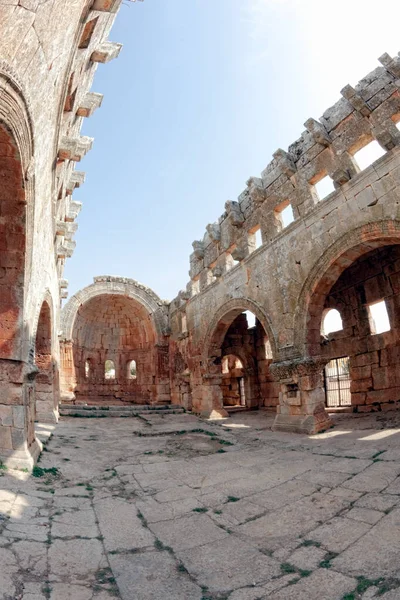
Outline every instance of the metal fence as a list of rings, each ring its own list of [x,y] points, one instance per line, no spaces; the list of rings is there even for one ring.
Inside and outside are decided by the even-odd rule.
[[[351,400],[350,383],[351,385],[350,372],[349,357],[344,357],[331,360],[325,367],[325,379],[326,401],[327,407],[341,407],[351,405]]]

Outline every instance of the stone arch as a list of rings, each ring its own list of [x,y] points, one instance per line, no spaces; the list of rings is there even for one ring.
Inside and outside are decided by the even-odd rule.
[[[255,302],[248,298],[244,297],[229,300],[218,309],[213,318],[203,339],[203,383],[212,388],[213,402],[214,410],[219,410],[222,406],[223,400],[226,396],[226,385],[231,386],[233,382],[226,382],[222,373],[222,358],[224,353],[236,355],[242,362],[244,367],[243,372],[247,408],[256,408],[260,406],[277,406],[277,390],[274,379],[269,372],[269,366],[276,354],[276,345],[275,338],[269,318],[263,309]],[[241,314],[246,311],[251,311],[256,317],[262,328],[257,327],[252,335],[248,335],[244,330],[245,324],[240,320]],[[267,341],[272,349],[267,354]]]
[[[325,296],[343,272],[347,268],[362,255],[370,251],[383,246],[400,244],[400,221],[390,220],[384,220],[361,226],[347,233],[329,247],[313,266],[302,288],[294,319],[294,348],[299,355],[312,353],[312,340],[316,340],[319,335],[320,327],[319,313],[322,313]],[[319,332],[312,335],[311,331]]]
[[[92,403],[96,401],[107,402],[153,403],[159,401],[169,401],[168,343],[165,338],[168,333],[168,306],[151,290],[133,280],[108,276],[95,278],[94,283],[73,296],[64,309],[62,315],[62,393],[65,400],[83,399]],[[137,363],[137,378],[128,378],[126,372],[128,361],[134,359]],[[105,376],[104,367],[106,361],[113,361],[115,368],[115,378],[111,379]],[[92,358],[93,371],[89,381],[85,374],[85,362]]]
[[[29,104],[24,89],[15,72],[5,61],[0,61],[0,203],[1,207],[0,234],[2,241],[0,248],[0,313],[0,358],[27,359],[24,341],[28,336],[24,323],[25,291],[30,272],[33,230],[33,204],[34,188],[33,165],[34,143],[33,128]]]
[[[58,419],[58,398],[57,389],[58,379],[57,374],[58,370],[54,357],[53,322],[54,315],[51,294],[47,292],[41,306],[35,329],[35,335],[34,362],[38,370],[38,373],[35,380],[35,404],[36,420],[47,423],[55,423]]]
[[[268,337],[271,347],[273,357],[275,358],[277,352],[275,337],[270,320],[268,316],[259,304],[244,296],[243,298],[231,299],[220,307],[215,314],[204,337],[203,344],[203,358],[206,363],[217,351],[217,356],[224,338],[233,320],[241,313],[248,310],[254,314],[261,324]]]
[[[31,271],[32,255],[34,200],[34,135],[30,104],[25,90],[13,68],[5,60],[0,60],[0,245],[0,345],[1,393],[0,407],[4,414],[10,415],[10,420],[4,420],[0,426],[0,459],[9,466],[30,467],[40,452],[34,430],[34,386],[35,369],[29,363],[29,347],[31,335],[27,314],[26,294]]]
[[[98,296],[108,294],[124,296],[135,300],[144,307],[152,318],[159,343],[168,333],[168,314],[167,303],[163,301],[149,288],[132,279],[116,277],[95,277],[93,284],[76,293],[68,302],[63,309],[61,316],[61,323],[62,339],[71,340],[75,320],[78,311],[81,305]]]

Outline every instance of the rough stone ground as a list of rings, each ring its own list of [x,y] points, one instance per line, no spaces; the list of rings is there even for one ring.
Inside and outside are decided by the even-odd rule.
[[[261,412],[238,414],[212,425],[188,414],[126,418],[63,418],[48,442],[35,476],[19,471],[0,470],[0,597],[4,600],[104,600],[117,597],[126,600],[304,600],[400,599],[400,414],[361,417],[340,415],[332,431],[312,437],[271,432],[272,415]],[[42,434],[52,428],[42,426]]]

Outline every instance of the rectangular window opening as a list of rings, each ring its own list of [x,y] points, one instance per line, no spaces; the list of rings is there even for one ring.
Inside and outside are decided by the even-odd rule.
[[[259,227],[255,232],[255,241],[256,249],[257,249],[261,246],[263,242],[262,241],[261,229]]]
[[[335,191],[335,186],[334,188],[333,180],[327,175],[314,184],[314,188],[317,194],[320,201],[323,200],[333,192]]]
[[[249,232],[248,237],[248,241],[249,253],[251,253],[258,249],[263,244],[261,231],[260,227],[257,227],[257,229],[254,229]]]
[[[88,48],[95,28],[98,20],[98,16],[86,23],[79,43],[78,48],[83,49]]]
[[[192,281],[192,287],[191,289],[192,297],[196,295],[200,292],[200,283],[199,279]]]
[[[370,326],[371,334],[374,335],[386,332],[391,329],[390,322],[385,300],[382,300],[369,305],[368,304],[368,309]]]
[[[209,285],[216,281],[216,278],[213,273],[213,269],[211,268],[209,268],[207,274],[207,284]]]
[[[274,212],[278,227],[279,232],[280,231],[285,228],[292,223],[295,219],[292,206],[287,200],[275,208]]]
[[[187,320],[186,315],[182,315],[181,320],[181,332],[183,333],[187,333]]]
[[[354,154],[354,158],[356,161],[360,169],[363,170],[367,168],[386,153],[376,140],[369,143]]]

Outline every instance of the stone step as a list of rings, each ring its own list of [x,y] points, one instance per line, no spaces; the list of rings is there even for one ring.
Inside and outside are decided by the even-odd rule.
[[[143,405],[117,406],[107,405],[102,406],[96,405],[76,405],[62,404],[59,409],[60,416],[78,416],[95,418],[98,417],[133,417],[138,414],[145,414],[148,416],[156,414],[158,415],[175,414],[181,414],[185,412],[182,407],[178,405],[153,405],[155,406]]]

